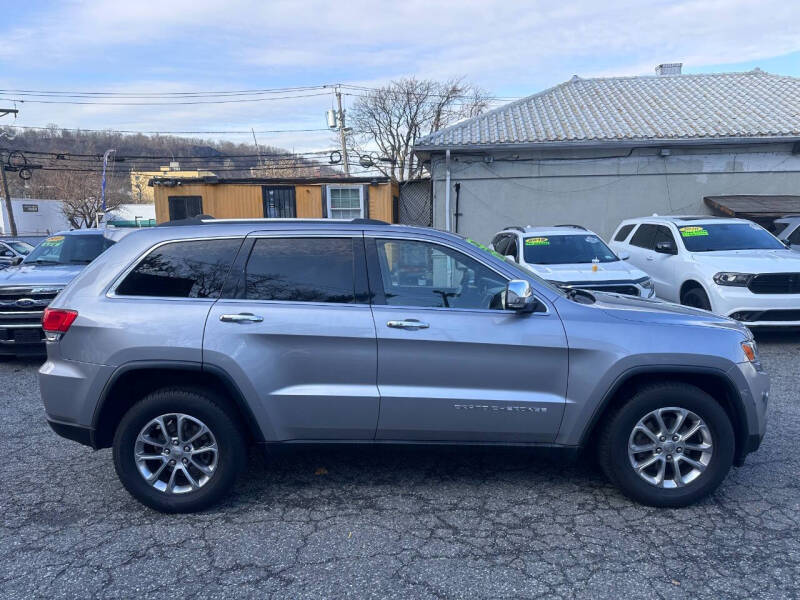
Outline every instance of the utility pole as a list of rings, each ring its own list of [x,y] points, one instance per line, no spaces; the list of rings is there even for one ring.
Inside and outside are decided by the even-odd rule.
[[[335,89],[335,94],[337,99],[338,109],[338,123],[340,136],[341,150],[345,175],[349,177],[350,173],[346,144],[345,125],[345,114],[342,107],[341,90],[338,84]]]
[[[0,162],[0,177],[2,181],[3,190],[5,198],[5,203],[9,226],[11,235],[16,237],[18,233],[16,224],[13,213],[12,202],[8,186],[6,171],[6,166],[1,159]],[[18,109],[0,109],[0,116],[12,114],[16,117],[18,113]],[[5,137],[11,137],[6,135]]]
[[[5,205],[8,218],[8,223],[10,230],[10,234],[15,237],[18,235],[16,224],[13,213],[11,198],[8,185],[6,173],[6,165],[0,162],[0,175],[2,178],[2,183],[5,200]]]
[[[100,218],[105,216],[106,210],[106,170],[109,157],[111,153],[115,153],[116,149],[107,149],[103,156],[103,168],[102,173],[101,196],[101,211],[96,211],[95,218],[95,227],[99,229]]]

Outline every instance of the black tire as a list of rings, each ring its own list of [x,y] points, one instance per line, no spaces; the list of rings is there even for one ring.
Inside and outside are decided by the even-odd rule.
[[[215,504],[232,489],[247,460],[247,451],[243,431],[235,416],[231,414],[224,402],[209,392],[193,388],[173,387],[158,390],[146,396],[125,413],[115,433],[113,444],[113,458],[116,471],[121,482],[131,495],[145,505],[161,512],[171,513],[199,511]],[[153,419],[169,413],[182,413],[199,420],[208,427],[215,439],[218,450],[215,469],[205,484],[196,489],[179,494],[160,491],[147,482],[137,466],[134,455],[136,441],[143,428]]]
[[[681,303],[684,305],[709,311],[711,311],[711,304],[707,295],[703,289],[699,287],[694,287],[684,292],[681,298]]]
[[[730,418],[720,404],[709,395],[695,386],[678,382],[664,382],[641,388],[631,398],[612,414],[601,432],[598,442],[598,456],[601,467],[609,479],[628,497],[643,504],[659,507],[681,507],[689,505],[714,492],[726,476],[732,464],[734,455],[734,433]],[[704,471],[695,479],[682,487],[670,488],[658,487],[644,480],[635,470],[628,455],[629,440],[635,425],[651,411],[667,407],[676,407],[690,411],[702,419],[710,432],[713,449],[710,460]]]

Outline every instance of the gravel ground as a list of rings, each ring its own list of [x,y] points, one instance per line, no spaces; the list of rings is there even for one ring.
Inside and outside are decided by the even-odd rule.
[[[549,463],[527,451],[450,449],[318,449],[265,460],[255,455],[235,494],[213,511],[195,515],[164,516],[142,507],[128,496],[116,479],[109,449],[96,452],[55,436],[45,424],[36,381],[36,361],[0,362],[0,451],[6,458],[0,467],[0,598],[343,598],[529,598],[533,597],[594,598],[797,598],[800,585],[800,463],[797,433],[800,429],[800,334],[761,336],[762,359],[773,378],[768,434],[760,450],[731,473],[715,496],[689,509],[661,510],[639,506],[621,497],[592,466]]]

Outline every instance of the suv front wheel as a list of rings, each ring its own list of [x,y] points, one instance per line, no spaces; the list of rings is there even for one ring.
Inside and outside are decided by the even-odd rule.
[[[189,512],[203,509],[215,503],[232,488],[246,461],[246,448],[241,430],[235,418],[228,413],[223,402],[203,391],[183,388],[167,388],[149,394],[131,408],[123,417],[117,429],[113,444],[114,465],[121,482],[132,495],[147,506],[163,512]]]
[[[642,388],[612,416],[602,432],[598,447],[601,465],[609,479],[631,498],[645,504],[662,507],[679,507],[691,504],[711,493],[719,486],[731,467],[734,453],[734,434],[731,422],[725,410],[709,395],[695,386],[678,382],[657,384]]]

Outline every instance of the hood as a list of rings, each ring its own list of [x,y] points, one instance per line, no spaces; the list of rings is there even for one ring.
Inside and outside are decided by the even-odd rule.
[[[597,300],[593,306],[602,310],[612,317],[627,321],[646,322],[651,324],[660,323],[674,325],[684,325],[716,327],[741,331],[745,337],[751,337],[748,329],[738,321],[717,315],[707,311],[672,303],[657,299],[647,299],[618,294],[591,291]]]
[[[0,271],[0,286],[33,285],[50,285],[64,287],[87,266],[82,264],[58,265],[23,264],[16,266],[12,266]]]
[[[705,266],[716,272],[725,271],[756,274],[765,273],[800,272],[800,254],[789,249],[776,249],[774,250],[742,250],[711,252],[696,252],[691,255],[693,260],[699,265]]]
[[[623,261],[600,263],[554,264],[543,265],[533,264],[527,264],[529,268],[546,280],[563,283],[578,282],[585,283],[589,282],[634,281],[647,277],[646,273]],[[594,266],[598,267],[596,271],[592,270]]]

